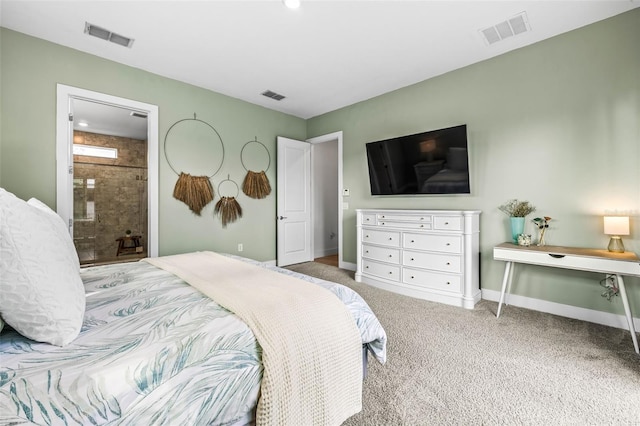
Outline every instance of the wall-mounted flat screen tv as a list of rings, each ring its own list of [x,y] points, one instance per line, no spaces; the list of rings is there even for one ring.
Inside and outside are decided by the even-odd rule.
[[[470,190],[466,124],[452,127],[368,143],[366,145],[371,194],[376,195],[450,194],[469,194]]]

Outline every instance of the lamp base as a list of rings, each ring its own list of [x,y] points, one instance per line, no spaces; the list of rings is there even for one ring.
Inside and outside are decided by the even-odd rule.
[[[612,236],[609,243],[608,247],[608,251],[613,252],[621,253],[625,252],[625,248],[622,241],[620,236]]]

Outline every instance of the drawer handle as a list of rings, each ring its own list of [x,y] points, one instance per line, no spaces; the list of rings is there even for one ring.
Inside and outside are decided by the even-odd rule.
[[[422,228],[424,228],[424,225],[422,224],[419,226]]]
[[[449,266],[450,264],[450,262],[447,262],[446,265]]]
[[[551,253],[548,255],[554,258],[564,258],[565,256],[566,255],[555,254],[551,254]]]
[[[450,243],[446,243],[446,246],[450,246],[451,244]]]
[[[412,240],[409,242],[413,243],[416,241]]]
[[[365,238],[369,238],[369,235],[365,235]]]
[[[389,237],[389,241],[392,241],[394,239],[391,237]]]
[[[392,275],[394,273],[391,271],[390,270],[389,275]]]
[[[366,218],[366,221],[370,221],[370,218]]]
[[[368,254],[370,252],[367,250],[364,252]]]
[[[446,282],[447,285],[450,285],[450,282]]]
[[[416,277],[412,276],[409,278],[413,279]]]
[[[381,222],[381,225],[385,225],[385,223],[383,222]]]
[[[445,222],[444,225],[449,225],[449,222]]]
[[[383,218],[383,219],[387,217],[383,215],[383,216],[380,217]]]
[[[410,258],[410,261],[414,261],[414,258]]]
[[[387,256],[390,258],[392,258],[394,256],[390,254],[390,255]]]
[[[369,269],[369,266],[365,266],[365,269]]]

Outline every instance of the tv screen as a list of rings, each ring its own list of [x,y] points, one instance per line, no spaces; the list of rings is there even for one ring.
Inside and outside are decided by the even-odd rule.
[[[466,124],[453,127],[436,130],[379,141],[367,143],[366,147],[371,191],[372,195],[452,194],[469,194],[470,190]]]

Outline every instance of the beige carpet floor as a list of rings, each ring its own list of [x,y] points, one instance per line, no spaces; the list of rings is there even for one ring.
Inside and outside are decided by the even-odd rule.
[[[370,356],[368,376],[363,383],[363,410],[346,421],[344,426],[363,425],[640,425],[640,356],[636,354],[628,331],[561,317],[511,306],[505,307],[499,320],[495,318],[498,303],[482,300],[473,311],[403,296],[355,282],[352,272],[312,262],[287,267],[292,270],[343,284],[356,290],[367,302],[378,317],[388,335],[388,362],[381,366]]]

